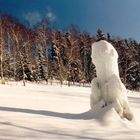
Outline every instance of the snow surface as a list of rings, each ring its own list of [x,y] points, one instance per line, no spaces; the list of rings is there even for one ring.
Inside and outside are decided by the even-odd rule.
[[[129,100],[133,113],[134,113],[135,121],[129,121],[125,119],[121,119],[111,105],[101,109],[98,105],[94,110],[90,110],[89,100],[90,92],[90,87],[77,87],[57,86],[30,84],[28,83],[25,88],[20,82],[16,84],[0,85],[0,140],[82,140],[80,139],[87,140],[139,140],[140,138],[140,93],[128,92]]]

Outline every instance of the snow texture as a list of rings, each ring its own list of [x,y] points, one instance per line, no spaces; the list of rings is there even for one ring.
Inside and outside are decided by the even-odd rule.
[[[92,83],[90,101],[91,108],[95,108],[94,107],[97,103],[101,101],[104,102],[102,106],[106,106],[110,104],[112,104],[116,111],[122,119],[123,118],[128,118],[126,119],[131,120],[133,119],[133,115],[130,109],[126,93],[126,89],[123,83],[121,82],[119,74],[118,65],[118,54],[114,47],[109,43],[106,41],[103,40],[93,43],[92,48],[92,53],[91,58],[92,56],[92,61],[95,65],[96,69],[97,77],[92,80]]]
[[[22,86],[22,83],[9,83],[5,85],[0,85],[0,140],[140,140],[140,93],[128,93],[128,98],[132,108],[135,117],[135,121],[129,121],[126,119],[121,119],[114,109],[111,104],[101,109],[98,103],[94,109],[95,110],[90,110],[89,101],[90,91],[90,87],[71,87],[56,85],[51,86],[45,84],[40,85],[36,84],[26,83],[26,86]]]

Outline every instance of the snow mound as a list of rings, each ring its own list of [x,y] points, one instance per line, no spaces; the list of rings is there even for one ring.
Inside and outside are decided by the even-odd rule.
[[[87,113],[87,117],[88,119],[91,118],[97,120],[101,125],[108,126],[113,126],[115,124],[119,125],[123,125],[127,123],[132,124],[134,124],[134,121],[129,122],[127,119],[123,119],[119,116],[114,107],[113,104],[107,105],[109,106],[102,107],[102,102],[99,102],[96,106]]]

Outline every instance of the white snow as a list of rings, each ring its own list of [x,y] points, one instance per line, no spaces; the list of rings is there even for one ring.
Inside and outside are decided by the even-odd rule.
[[[104,83],[107,79],[111,79],[110,78],[113,74],[119,77],[118,60],[118,54],[116,50],[111,43],[108,42],[104,40],[102,40],[97,42],[96,42],[92,44],[92,52],[91,56],[93,64],[95,64],[96,68],[97,78],[98,76],[98,80],[101,84],[102,82]]]
[[[128,120],[132,120],[133,118],[133,114],[130,108],[127,97],[126,93],[127,91],[124,85],[121,81],[119,74],[118,63],[118,54],[112,44],[104,40],[101,40],[92,44],[92,52],[91,56],[92,58],[92,62],[95,64],[97,76],[98,77],[93,79],[91,85],[92,85],[90,98],[90,102],[91,108],[94,108],[95,105],[102,100],[104,103],[101,105],[103,106],[111,104],[113,104],[114,107],[119,116],[123,118],[127,118]]]
[[[140,93],[128,92],[129,100],[133,113],[135,117],[135,121],[129,121],[126,119],[121,119],[114,109],[110,105],[102,109],[97,105],[94,111],[88,110],[90,109],[89,102],[90,91],[90,87],[78,87],[56,86],[31,84],[29,83],[25,87],[20,83],[16,84],[0,85],[0,140],[82,140],[80,139],[87,140],[139,140],[140,138]]]

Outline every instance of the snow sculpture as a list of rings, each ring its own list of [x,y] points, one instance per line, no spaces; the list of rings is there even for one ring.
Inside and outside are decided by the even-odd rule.
[[[109,104],[112,104],[118,114],[123,118],[127,118],[128,120],[132,120],[133,118],[133,116],[130,110],[130,109],[126,93],[127,92],[125,87],[123,83],[121,82],[119,74],[118,65],[118,54],[114,47],[109,43],[106,41],[103,40],[93,43],[92,48],[92,53],[91,58],[92,56],[92,61],[94,64],[96,68],[96,70],[97,78],[94,78],[91,83],[92,85],[91,89],[90,102],[91,108],[95,108],[94,107],[98,102],[103,101],[105,106]]]

